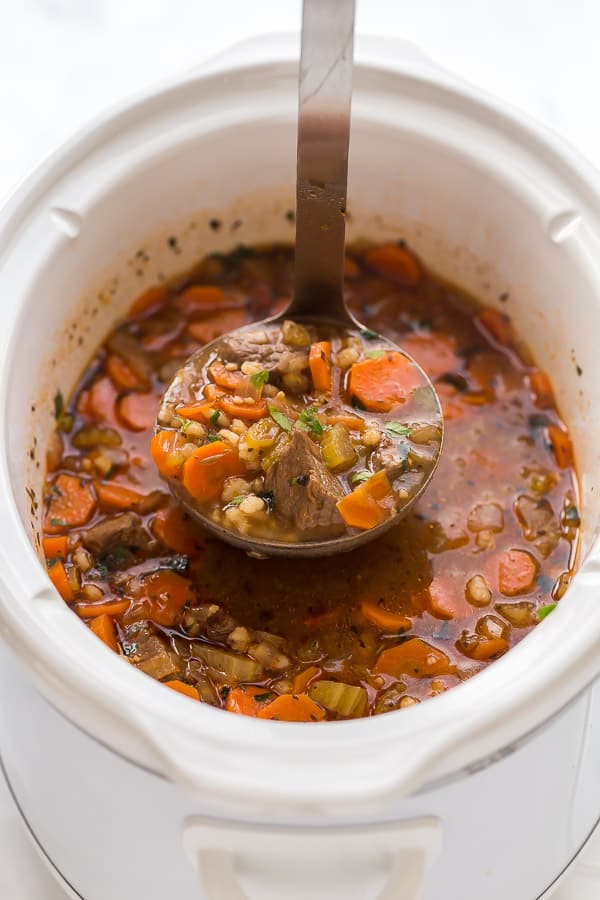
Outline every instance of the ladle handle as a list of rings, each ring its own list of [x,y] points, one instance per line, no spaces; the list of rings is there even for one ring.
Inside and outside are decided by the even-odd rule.
[[[294,298],[285,315],[298,316],[318,316],[346,321],[350,318],[343,301],[343,279],[347,180],[353,59],[355,0],[304,0],[299,85],[299,117],[298,121],[295,280]]]

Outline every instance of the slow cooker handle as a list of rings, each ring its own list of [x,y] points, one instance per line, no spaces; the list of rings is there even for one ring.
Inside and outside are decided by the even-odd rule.
[[[421,898],[427,871],[441,849],[441,824],[438,818],[428,817],[368,826],[315,828],[269,827],[246,825],[194,816],[184,825],[184,849],[188,858],[197,871],[202,885],[204,900],[307,900],[327,900],[339,896],[347,900],[417,900]]]

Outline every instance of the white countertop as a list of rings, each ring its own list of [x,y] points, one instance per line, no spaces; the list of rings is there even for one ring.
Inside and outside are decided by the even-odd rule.
[[[298,30],[300,18],[300,0],[176,0],[22,0],[12,3],[0,2],[0,30],[3,38],[0,59],[0,110],[3,125],[0,146],[0,199],[10,192],[23,176],[61,142],[103,108],[153,82],[193,66],[238,41],[260,33]],[[600,3],[588,0],[553,5],[546,0],[401,0],[359,0],[358,28],[361,33],[393,35],[412,41],[441,64],[544,121],[600,166],[600,121],[596,115],[596,86],[600,81]],[[0,897],[10,900],[65,900],[61,891],[52,883],[19,824],[0,775]],[[596,900],[600,895],[600,835],[595,836],[555,895],[553,900]]]

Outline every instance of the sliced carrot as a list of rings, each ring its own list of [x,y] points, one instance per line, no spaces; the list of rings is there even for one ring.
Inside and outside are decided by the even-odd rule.
[[[328,341],[322,341],[311,344],[309,355],[309,365],[312,379],[315,390],[325,392],[330,392],[332,387],[331,343]]]
[[[306,691],[312,681],[319,677],[322,673],[321,669],[315,666],[310,666],[295,676],[293,684],[293,694],[300,694]]]
[[[185,438],[178,431],[172,431],[162,430],[154,435],[150,443],[150,454],[160,474],[164,477],[177,477],[181,474],[185,457],[177,452],[185,443]]]
[[[117,509],[129,509],[133,508],[144,500],[144,495],[123,485],[117,483],[96,481],[95,483],[95,489],[98,500],[101,505]]]
[[[374,674],[385,674],[395,678],[405,675],[419,678],[452,673],[453,669],[446,654],[419,638],[412,638],[396,646],[383,651],[378,658],[374,670]]]
[[[387,610],[373,600],[364,599],[359,602],[359,610],[365,618],[381,630],[387,632],[401,634],[407,631],[412,627],[412,623],[411,619],[404,615]]]
[[[365,430],[366,424],[364,420],[349,413],[339,412],[341,413],[328,413],[320,417],[326,425],[344,424],[350,431],[356,431],[361,432]]]
[[[422,275],[421,267],[415,255],[405,247],[396,243],[388,243],[371,249],[366,252],[364,258],[366,264],[380,274],[398,280],[404,285],[413,287],[418,284]]]
[[[436,576],[432,581],[427,591],[427,606],[430,613],[439,619],[450,620],[456,618],[466,618],[472,614],[472,609],[464,596],[464,591],[458,591],[449,580]]]
[[[338,501],[336,505],[339,512],[347,525],[367,530],[374,527],[384,521],[390,514],[393,503],[392,489],[385,471],[382,470],[374,475],[361,485]]]
[[[205,397],[207,401],[214,402],[223,397],[227,395],[227,392],[220,388],[215,384],[209,382],[205,387],[203,392]]]
[[[177,299],[177,306],[187,315],[203,311],[216,311],[239,305],[240,301],[228,294],[218,286],[209,284],[197,284],[186,288]]]
[[[498,562],[498,583],[499,589],[505,596],[514,596],[527,593],[534,587],[539,567],[537,562],[529,552],[516,549],[512,549],[503,553]]]
[[[190,322],[187,326],[186,331],[193,339],[203,344],[210,342],[223,334],[241,327],[249,322],[248,313],[244,310],[229,310],[203,320]]]
[[[125,620],[129,623],[146,619],[150,619],[160,625],[167,627],[173,626],[183,607],[189,602],[194,601],[194,594],[190,580],[169,569],[161,569],[143,577],[131,590],[132,598]]]
[[[365,409],[377,412],[388,412],[397,405],[404,402],[419,383],[419,373],[403,353],[391,351],[379,357],[362,360],[354,364],[350,369],[348,383],[348,390],[352,398],[358,400]]]
[[[78,603],[73,607],[74,611],[82,618],[86,619],[106,615],[112,617],[118,617],[124,614],[130,605],[130,600],[111,600],[92,604]]]
[[[98,636],[112,651],[118,652],[119,647],[117,639],[116,630],[113,618],[105,613],[92,619],[89,626],[92,632]]]
[[[500,656],[508,650],[509,646],[508,641],[502,638],[490,638],[479,641],[473,645],[468,654],[471,659],[478,660],[488,660]]]
[[[238,452],[220,440],[200,446],[185,462],[183,468],[183,486],[193,498],[201,502],[205,502],[217,499],[221,494],[225,479],[234,475],[241,475],[245,470],[239,460]]]
[[[68,548],[68,540],[66,535],[59,535],[51,537],[44,537],[42,543],[44,553],[47,560],[57,558],[66,559]]]
[[[101,377],[92,386],[87,393],[87,397],[85,405],[85,409],[81,410],[96,420],[103,423],[112,425],[116,424],[115,407],[118,393],[109,377]]]
[[[200,403],[187,405],[180,407],[176,410],[176,415],[186,419],[190,419],[204,424],[208,424],[216,409],[214,403]]]
[[[195,687],[179,680],[175,679],[170,681],[163,682],[164,685],[175,691],[198,701],[200,700],[199,692]]]
[[[65,528],[81,526],[87,523],[95,509],[96,502],[89,483],[78,476],[64,474],[60,474],[50,487],[50,500],[43,529],[51,534],[61,533]]]
[[[120,398],[117,404],[117,409],[118,415],[128,429],[135,431],[142,431],[151,428],[155,422],[158,404],[156,395],[152,393],[130,393]]]
[[[106,361],[106,370],[113,383],[118,390],[130,390],[138,388],[142,385],[138,378],[123,359],[115,354],[110,354]]]
[[[333,609],[324,611],[323,613],[311,614],[305,617],[304,624],[309,630],[316,630],[336,623],[342,617],[342,611],[341,607],[336,607]]]
[[[70,602],[73,598],[74,594],[68,579],[65,567],[61,560],[56,560],[48,569],[48,574],[55,587],[61,596],[66,602]]]
[[[267,688],[258,686],[249,685],[232,689],[228,694],[225,705],[225,709],[231,712],[249,716],[256,717],[265,704],[265,703],[273,701],[274,693]]]
[[[479,312],[477,319],[482,326],[497,343],[506,346],[512,346],[513,342],[513,330],[509,316],[491,307],[487,307]]]
[[[553,388],[549,378],[547,374],[539,370],[534,370],[528,374],[529,385],[533,394],[535,405],[539,408],[545,409],[554,407],[555,403]]]
[[[179,504],[159,510],[152,521],[151,528],[156,537],[160,540],[171,550],[176,553],[191,556],[202,546],[202,533],[189,514]]]
[[[399,342],[404,350],[411,355],[430,377],[434,379],[444,374],[461,368],[464,362],[456,353],[456,343],[453,337],[443,332],[432,331],[424,333],[411,333],[402,336]]]
[[[285,694],[278,697],[262,709],[258,714],[258,718],[293,722],[319,721],[325,718],[325,711],[318,704],[305,694]]]
[[[217,401],[218,407],[224,412],[231,417],[254,422],[264,418],[267,414],[267,408],[266,401],[262,400],[257,401],[251,404],[240,403],[235,401],[230,396],[224,396]]]
[[[162,305],[168,296],[169,291],[167,285],[156,285],[151,287],[141,295],[137,299],[133,304],[130,311],[134,315],[138,315],[152,308]]]
[[[548,435],[557,464],[561,468],[569,468],[574,466],[574,455],[572,442],[567,432],[562,430],[559,425],[550,425],[547,430]]]
[[[210,365],[208,372],[210,376],[217,385],[227,389],[243,396],[250,395],[252,386],[249,377],[245,375],[239,370],[229,371],[222,362],[217,361]]]

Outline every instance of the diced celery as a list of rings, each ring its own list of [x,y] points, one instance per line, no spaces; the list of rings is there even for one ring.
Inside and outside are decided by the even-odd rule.
[[[200,643],[194,642],[192,646],[193,655],[204,662],[208,667],[217,671],[233,681],[240,682],[256,681],[263,677],[263,668],[261,664],[245,655],[238,653],[217,648]]]
[[[363,687],[350,685],[340,682],[325,680],[319,680],[311,685],[308,692],[311,698],[330,711],[346,717],[359,717],[364,715],[367,702],[367,694]]]
[[[273,446],[280,431],[279,427],[271,417],[260,419],[260,420],[251,425],[244,436],[244,440],[247,445],[254,450],[264,450]]]
[[[345,425],[341,423],[336,423],[332,428],[324,433],[321,443],[321,449],[324,462],[331,471],[343,471],[352,467],[355,463],[357,459],[356,453],[349,431]]]

